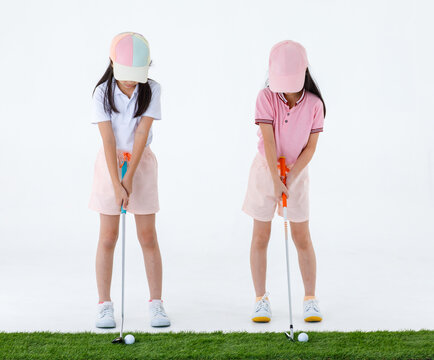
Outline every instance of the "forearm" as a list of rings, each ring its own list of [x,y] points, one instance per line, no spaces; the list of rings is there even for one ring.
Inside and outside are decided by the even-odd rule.
[[[273,136],[270,140],[264,142],[264,146],[265,154],[268,166],[272,177],[274,181],[280,179],[279,176],[277,169],[277,155],[275,141]]]
[[[134,141],[132,153],[131,160],[129,164],[127,172],[129,172],[132,177],[136,170],[146,145],[149,133],[149,129],[141,129],[139,126],[136,130],[134,137]]]
[[[292,167],[289,175],[292,180],[297,178],[298,176],[301,172],[308,164],[311,160],[315,151],[315,149],[316,148],[306,147],[301,153]]]
[[[319,134],[318,132],[314,133],[311,133],[308,140],[307,144],[300,154],[290,172],[288,179],[291,181],[298,177],[298,176],[308,164],[311,160],[315,152],[318,140]]]
[[[104,141],[103,142],[104,153],[105,155],[106,161],[111,179],[114,187],[120,184],[117,167],[116,143],[114,136],[113,137]]]

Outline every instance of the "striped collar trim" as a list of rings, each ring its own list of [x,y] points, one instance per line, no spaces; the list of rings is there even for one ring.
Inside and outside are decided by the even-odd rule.
[[[278,93],[279,98],[286,104],[289,102],[285,99],[284,93]],[[295,105],[297,105],[304,99],[305,95],[305,89],[303,89],[303,92],[300,98],[296,103]]]

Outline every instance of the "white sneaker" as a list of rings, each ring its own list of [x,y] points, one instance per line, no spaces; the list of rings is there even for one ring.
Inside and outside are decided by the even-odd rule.
[[[151,326],[154,327],[165,327],[170,326],[170,321],[166,313],[165,312],[162,302],[162,300],[152,300],[149,304],[149,308],[151,319]]]
[[[271,320],[271,316],[272,316],[270,303],[268,299],[266,299],[269,294],[267,291],[260,300],[255,303],[254,310],[252,316],[252,321],[257,322],[268,322]]]
[[[317,322],[322,321],[322,315],[319,309],[318,302],[316,299],[312,299],[308,300],[303,301],[303,307],[304,311],[303,313],[303,317],[306,322]]]
[[[114,317],[114,312],[113,303],[110,301],[106,301],[98,305],[96,324],[96,328],[115,328],[116,326],[115,320]]]

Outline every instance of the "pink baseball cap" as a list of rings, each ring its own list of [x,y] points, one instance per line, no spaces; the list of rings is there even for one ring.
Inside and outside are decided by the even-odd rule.
[[[305,48],[300,44],[294,41],[289,40],[285,40],[274,45],[270,51],[269,62],[269,87],[272,92],[298,92],[302,90],[304,86],[305,75],[308,64],[307,54]]]
[[[129,81],[133,81],[141,83],[146,83],[148,79],[148,73],[150,62],[150,52],[149,45],[146,39],[140,34],[132,32],[125,32],[117,35],[112,39],[110,50],[110,58],[113,63],[114,76],[116,80]]]

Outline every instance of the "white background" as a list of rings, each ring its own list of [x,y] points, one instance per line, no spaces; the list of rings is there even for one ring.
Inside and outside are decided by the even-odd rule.
[[[301,317],[302,285],[293,245],[291,259],[295,328],[304,330],[403,329],[433,328],[433,237],[434,193],[433,96],[434,64],[432,7],[431,1],[102,1],[27,1],[3,2],[0,9],[1,86],[0,127],[1,198],[0,217],[0,330],[93,330],[97,299],[94,264],[99,222],[98,215],[87,209],[95,157],[101,143],[97,127],[91,124],[91,92],[107,66],[111,38],[121,31],[139,31],[149,40],[153,64],[149,76],[162,84],[163,121],[155,123],[153,149],[159,161],[160,210],[157,227],[164,265],[164,301],[173,326],[167,330],[287,330],[288,324],[283,228],[282,220],[276,217],[269,249],[268,284],[274,317],[270,324],[260,326],[249,321],[254,298],[249,266],[249,248],[253,221],[241,211],[250,165],[256,152],[255,97],[265,82],[270,47],[282,39],[294,39],[306,47],[313,76],[320,86],[327,108],[326,124],[310,167],[311,185],[311,232],[318,259],[317,293],[325,319],[321,324],[304,324]],[[148,292],[140,248],[135,236],[133,217],[128,215],[127,226],[126,328],[151,331],[147,310]],[[120,246],[116,252],[112,294],[119,320],[120,302]]]

